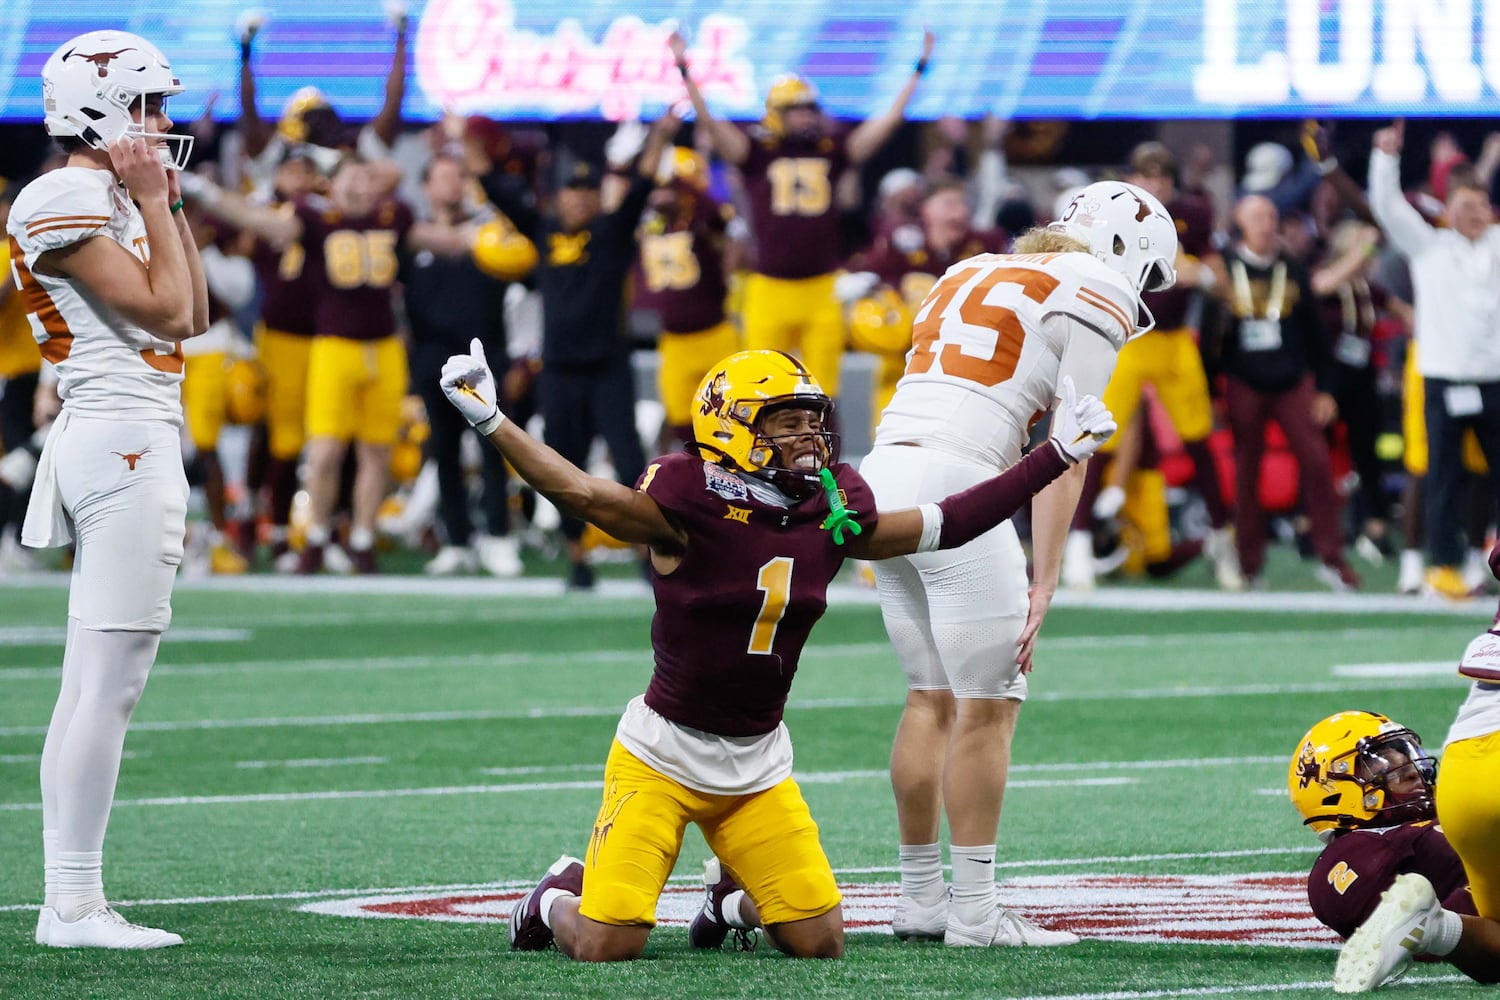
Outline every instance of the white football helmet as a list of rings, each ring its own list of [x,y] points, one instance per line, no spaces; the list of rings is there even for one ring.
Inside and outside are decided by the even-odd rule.
[[[1166,290],[1176,283],[1175,260],[1179,249],[1175,222],[1157,198],[1138,186],[1118,181],[1102,181],[1090,184],[1076,193],[1050,228],[1059,230],[1087,244],[1095,257],[1126,278],[1139,297],[1142,292]],[[1149,331],[1156,323],[1149,310],[1142,304],[1147,321],[1145,326],[1137,328],[1137,334]]]
[[[84,33],[63,44],[49,57],[42,70],[46,132],[55,137],[77,137],[94,149],[105,150],[109,143],[129,134],[157,143],[163,160],[170,170],[185,168],[193,142],[192,136],[147,132],[143,123],[133,120],[132,109],[143,104],[145,94],[176,95],[184,89],[163,54],[154,45],[137,35],[123,31],[105,30]]]

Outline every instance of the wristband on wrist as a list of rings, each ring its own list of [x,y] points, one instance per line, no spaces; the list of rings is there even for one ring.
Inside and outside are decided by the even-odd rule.
[[[184,207],[184,201],[181,197],[175,202],[170,205],[170,213],[179,213]]]
[[[1332,155],[1316,163],[1316,169],[1321,176],[1327,176],[1339,167],[1338,159]]]
[[[914,68],[914,72],[919,76],[924,76],[928,68],[929,64],[928,60],[925,57],[917,61]]]
[[[474,425],[476,430],[482,435],[487,437],[506,421],[505,414],[497,408],[495,413],[489,417]]]
[[[251,52],[252,48],[250,40],[245,40],[240,43],[240,57],[242,62],[249,62],[251,58]]]
[[[676,63],[676,67],[681,76],[685,79],[687,79],[689,75],[689,68],[687,62],[684,60]]]

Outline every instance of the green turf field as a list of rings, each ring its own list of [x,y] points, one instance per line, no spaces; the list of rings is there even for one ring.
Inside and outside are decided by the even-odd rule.
[[[0,586],[0,990],[1,997],[996,997],[1328,996],[1334,953],[1307,913],[1298,882],[1316,851],[1283,792],[1287,758],[1309,724],[1339,708],[1371,708],[1400,717],[1438,747],[1464,690],[1450,665],[1493,610],[1285,593],[1232,599],[1190,591],[1105,590],[1091,606],[1065,603],[1049,619],[1020,732],[1001,834],[1002,899],[1094,938],[1068,950],[974,951],[897,943],[886,925],[894,879],[894,807],[884,768],[904,688],[870,595],[847,589],[814,633],[788,711],[802,783],[845,891],[851,934],[843,962],[793,963],[763,947],[753,955],[692,953],[680,920],[694,908],[704,843],[690,832],[663,914],[644,961],[612,968],[574,966],[557,954],[508,953],[503,915],[558,854],[584,849],[618,710],[647,680],[649,604],[638,583],[621,578],[591,597],[457,581],[415,592],[398,581],[289,581],[263,577],[230,588],[186,587],[129,740],[106,856],[106,887],[130,917],[183,933],[186,947],[142,954],[44,952],[30,943],[42,887],[36,764],[56,685],[67,594],[61,577]],[[1483,990],[1434,965],[1387,992],[1394,996],[1480,996]]]

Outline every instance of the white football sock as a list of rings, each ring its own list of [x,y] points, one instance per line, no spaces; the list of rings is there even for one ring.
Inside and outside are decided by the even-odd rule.
[[[356,528],[351,530],[349,537],[349,546],[351,550],[362,551],[371,549],[374,544],[374,532],[366,528]]]
[[[742,912],[742,905],[746,895],[744,891],[736,889],[727,894],[721,904],[721,918],[732,928],[743,930],[748,930],[753,927],[744,918]]]
[[[1430,929],[1430,936],[1423,951],[1428,954],[1440,957],[1448,956],[1457,947],[1463,931],[1463,923],[1459,913],[1443,909],[1438,918]]]
[[[933,906],[942,901],[946,888],[943,877],[940,844],[933,843],[920,845],[899,844],[898,853],[901,884],[901,895],[925,906]]]
[[[951,845],[950,850],[952,873],[951,916],[966,924],[978,924],[988,919],[996,905],[994,875],[995,845],[975,846]]]
[[[544,890],[539,907],[539,914],[543,923],[548,929],[552,929],[551,914],[553,904],[560,898],[567,896],[577,898],[575,894],[559,888]]]
[[[44,830],[56,830],[58,826],[58,802],[56,776],[58,754],[77,704],[79,691],[78,672],[73,665],[77,657],[76,633],[78,628],[78,619],[70,616],[67,620],[65,646],[60,688],[43,746],[40,769],[40,783],[42,799],[42,825]]]
[[[55,907],[61,920],[72,922],[106,905],[102,879],[102,851],[80,852],[60,851],[58,855],[58,884]]]
[[[44,829],[42,834],[44,853],[44,906],[55,907],[57,892],[58,849],[59,835],[57,830]]]
[[[328,545],[331,535],[328,525],[310,524],[306,532],[306,545],[311,546],[323,546]]]
[[[143,690],[160,641],[160,633],[91,630],[80,626],[72,639],[78,653],[69,668],[76,671],[79,688],[78,702],[57,753],[56,775],[60,856],[101,852],[115,789],[127,726]]]

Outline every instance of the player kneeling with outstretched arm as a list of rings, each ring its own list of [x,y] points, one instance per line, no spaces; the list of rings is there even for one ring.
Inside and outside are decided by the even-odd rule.
[[[836,437],[826,429],[833,402],[798,360],[777,351],[746,351],[713,366],[696,393],[690,451],[661,457],[648,467],[635,489],[585,473],[506,419],[496,406],[496,382],[475,339],[471,354],[451,357],[441,373],[444,394],[529,483],[567,515],[592,522],[617,539],[650,547],[656,608],[652,631],[655,666],[647,692],[626,706],[606,766],[603,802],[584,856],[561,856],[511,913],[509,935],[515,950],[540,950],[554,943],[574,960],[624,961],[641,955],[688,822],[697,824],[719,862],[693,942],[718,945],[730,929],[762,926],[777,949],[796,957],[840,957],[844,943],[840,892],[792,770],[792,746],[782,715],[804,643],[826,607],[827,588],[846,558],[875,559],[961,545],[1010,517],[1039,490],[1095,451],[1115,430],[1115,421],[1095,397],[1076,398],[1071,380],[1064,380],[1050,440],[1004,473],[944,500],[914,508],[877,512],[869,486],[852,466],[836,462]]]

